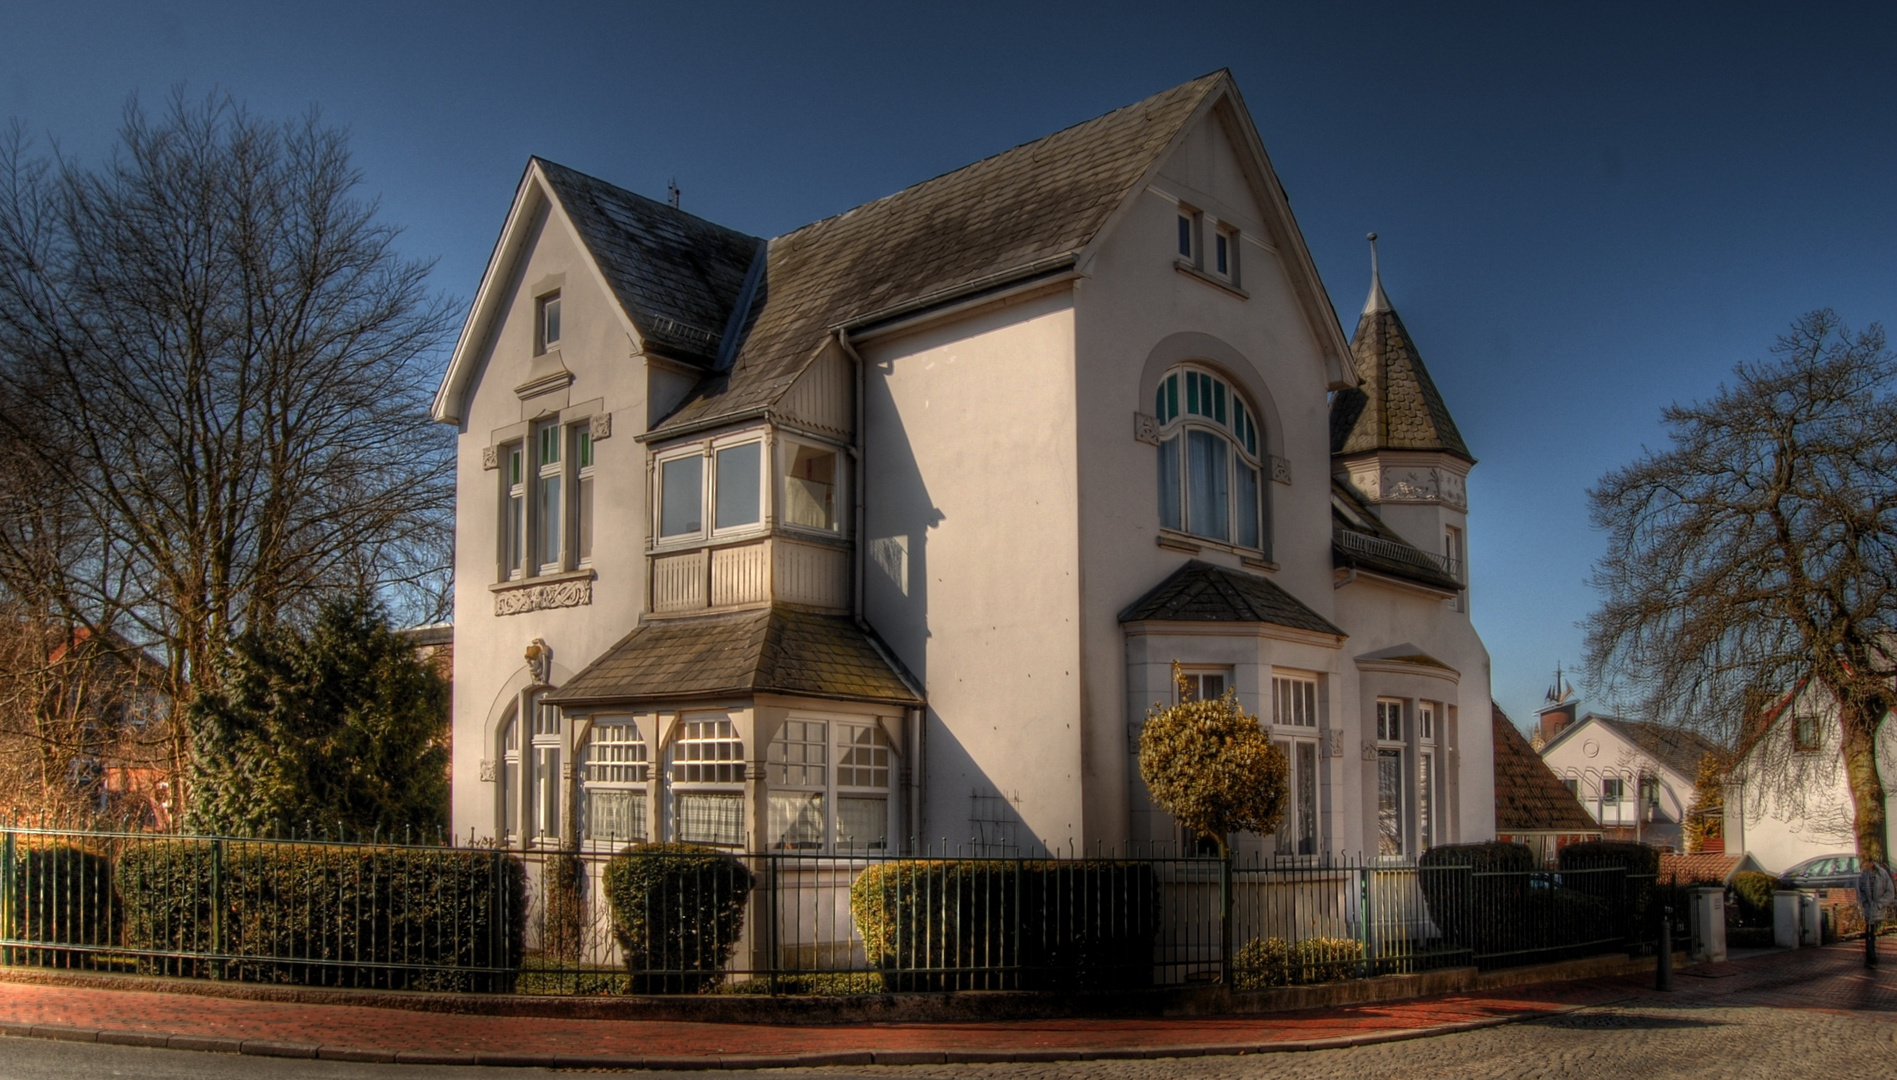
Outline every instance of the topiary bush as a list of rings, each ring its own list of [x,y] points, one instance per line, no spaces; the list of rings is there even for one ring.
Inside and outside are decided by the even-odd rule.
[[[0,936],[54,946],[47,948],[18,948],[7,950],[6,962],[18,965],[67,968],[92,966],[98,948],[117,944],[121,922],[121,910],[113,886],[111,861],[105,854],[65,844],[22,846],[15,849],[10,902],[11,925],[0,927]]]
[[[635,844],[614,856],[606,868],[604,882],[615,934],[630,974],[633,994],[698,993],[714,989],[721,980],[723,968],[742,933],[745,909],[753,884],[753,873],[738,859],[715,848],[687,843]]]
[[[519,861],[496,851],[317,845],[270,841],[152,839],[127,842],[115,871],[127,949],[212,954],[210,959],[148,956],[138,962],[142,972],[243,981],[364,988],[512,992],[523,951],[526,905],[525,872]]]
[[[1333,981],[1350,978],[1357,974],[1364,954],[1362,942],[1353,939],[1323,937],[1300,940],[1295,945],[1274,937],[1249,941],[1234,954],[1234,983],[1237,990],[1255,990],[1282,986]]]
[[[1524,845],[1498,841],[1443,845],[1430,848],[1419,859],[1417,876],[1432,920],[1450,945],[1479,952],[1493,951],[1499,939],[1521,912],[1537,862],[1533,852]]]
[[[936,991],[978,989],[1086,991],[1134,989],[1151,985],[1158,912],[1157,883],[1151,864],[1105,860],[1064,861],[900,860],[869,866],[851,886],[852,914],[867,955],[892,991]]]
[[[1732,902],[1729,908],[1729,921],[1742,928],[1770,928],[1773,921],[1773,893],[1781,887],[1778,879],[1770,874],[1753,871],[1742,871],[1734,875],[1730,891]]]

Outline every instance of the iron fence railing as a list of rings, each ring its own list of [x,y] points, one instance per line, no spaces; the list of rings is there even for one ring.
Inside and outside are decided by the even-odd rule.
[[[966,989],[1120,990],[1222,982],[1243,989],[1471,965],[1492,968],[1649,947],[1659,934],[1655,882],[1619,868],[1504,873],[1379,860],[1238,860],[1183,854],[1038,858],[941,853],[923,858],[794,852],[710,856],[671,849],[513,849],[296,837],[243,838],[0,827],[0,964],[291,984],[569,995],[680,992],[845,994]]]

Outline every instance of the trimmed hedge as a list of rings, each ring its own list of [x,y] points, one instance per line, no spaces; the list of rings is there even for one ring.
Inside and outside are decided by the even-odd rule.
[[[1150,864],[1093,860],[1083,861],[901,860],[873,865],[858,876],[851,889],[852,914],[869,959],[892,991],[941,991],[974,989],[1119,990],[1150,986],[1158,910],[1156,877]]]
[[[746,904],[753,886],[753,874],[739,859],[717,849],[692,843],[635,844],[611,858],[603,877],[615,934],[630,974],[633,994],[698,993],[714,990],[722,979],[722,969],[742,934]]]
[[[1363,943],[1354,939],[1321,937],[1301,940],[1293,944],[1274,937],[1249,941],[1234,954],[1234,988],[1244,990],[1343,980],[1356,975],[1364,954]]]
[[[1564,886],[1594,896],[1630,914],[1629,930],[1657,938],[1661,904],[1655,902],[1662,892],[1658,881],[1660,854],[1658,849],[1635,843],[1611,841],[1590,841],[1568,845],[1560,850],[1558,860]],[[1620,869],[1624,874],[1587,873]],[[1684,912],[1683,906],[1675,902],[1676,911]],[[1669,894],[1681,891],[1669,888]]]
[[[526,904],[525,871],[519,861],[496,851],[307,845],[271,841],[155,840],[129,841],[120,856],[115,879],[124,910],[125,945],[132,950],[209,953],[224,959],[145,956],[138,961],[142,972],[258,982],[367,988],[511,992],[523,952]]]
[[[90,967],[95,949],[117,944],[122,914],[113,888],[110,858],[96,852],[62,843],[39,847],[20,846],[15,849],[10,902],[11,925],[0,927],[0,936],[55,946],[50,948],[14,948],[4,961],[25,966],[64,967]]]
[[[1443,845],[1429,848],[1419,859],[1417,876],[1432,920],[1451,946],[1482,952],[1495,951],[1502,931],[1517,918],[1527,902],[1530,875],[1539,868],[1534,854],[1526,845],[1497,841]]]

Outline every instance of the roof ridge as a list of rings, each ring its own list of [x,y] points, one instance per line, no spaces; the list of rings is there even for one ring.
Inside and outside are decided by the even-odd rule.
[[[845,218],[897,198],[918,189],[975,169],[1026,149],[1042,144],[1092,125],[1102,124],[1122,114],[1150,106],[1157,100],[1182,91],[1201,83],[1208,85],[1200,90],[1202,96],[1219,77],[1229,74],[1229,68],[1222,68],[1213,72],[1156,92],[1140,100],[1082,120],[1037,138],[1015,145],[909,185],[898,190],[797,227],[787,232],[770,238],[770,242],[788,241],[799,233]]]
[[[538,155],[530,155],[530,161],[540,164],[544,168],[556,169],[637,199],[668,212],[682,216],[724,232],[754,240],[766,240],[714,220],[685,210],[666,201],[657,199],[590,173],[577,169]]]

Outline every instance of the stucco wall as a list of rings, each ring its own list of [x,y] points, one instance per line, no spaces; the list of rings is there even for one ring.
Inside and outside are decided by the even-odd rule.
[[[1082,836],[1078,607],[1073,312],[1064,289],[898,339],[867,342],[860,348],[867,364],[866,617],[925,687],[928,709],[926,842],[960,844],[971,838],[975,797],[1026,847],[1041,840],[1060,845]]]
[[[539,637],[553,648],[555,684],[565,681],[632,628],[643,603],[644,448],[634,440],[646,426],[646,364],[637,357],[622,314],[562,216],[546,214],[544,202],[522,258],[499,300],[502,313],[484,344],[458,434],[452,824],[457,836],[489,836],[495,830],[496,784],[480,780],[480,761],[498,757],[495,726],[509,702],[532,682],[523,657],[527,644]],[[483,448],[494,444],[494,432],[563,408],[595,401],[614,417],[612,437],[596,443],[592,604],[497,616],[491,584],[498,580],[501,497],[501,473],[483,468]],[[561,362],[575,377],[566,392],[524,402],[515,392],[533,367],[535,291],[550,278],[558,278],[562,302]]]
[[[1725,835],[1728,852],[1749,851],[1766,872],[1778,874],[1811,857],[1856,851],[1854,806],[1844,771],[1837,724],[1827,709],[1801,698],[1801,710],[1790,710],[1771,727],[1733,772],[1725,793]],[[1819,748],[1810,752],[1797,751],[1792,744],[1791,718],[1799,711],[1810,711],[1819,717]],[[1897,786],[1897,731],[1888,721],[1879,734],[1880,768],[1887,790]],[[1897,791],[1891,791],[1887,804],[1887,844],[1897,837]]]

